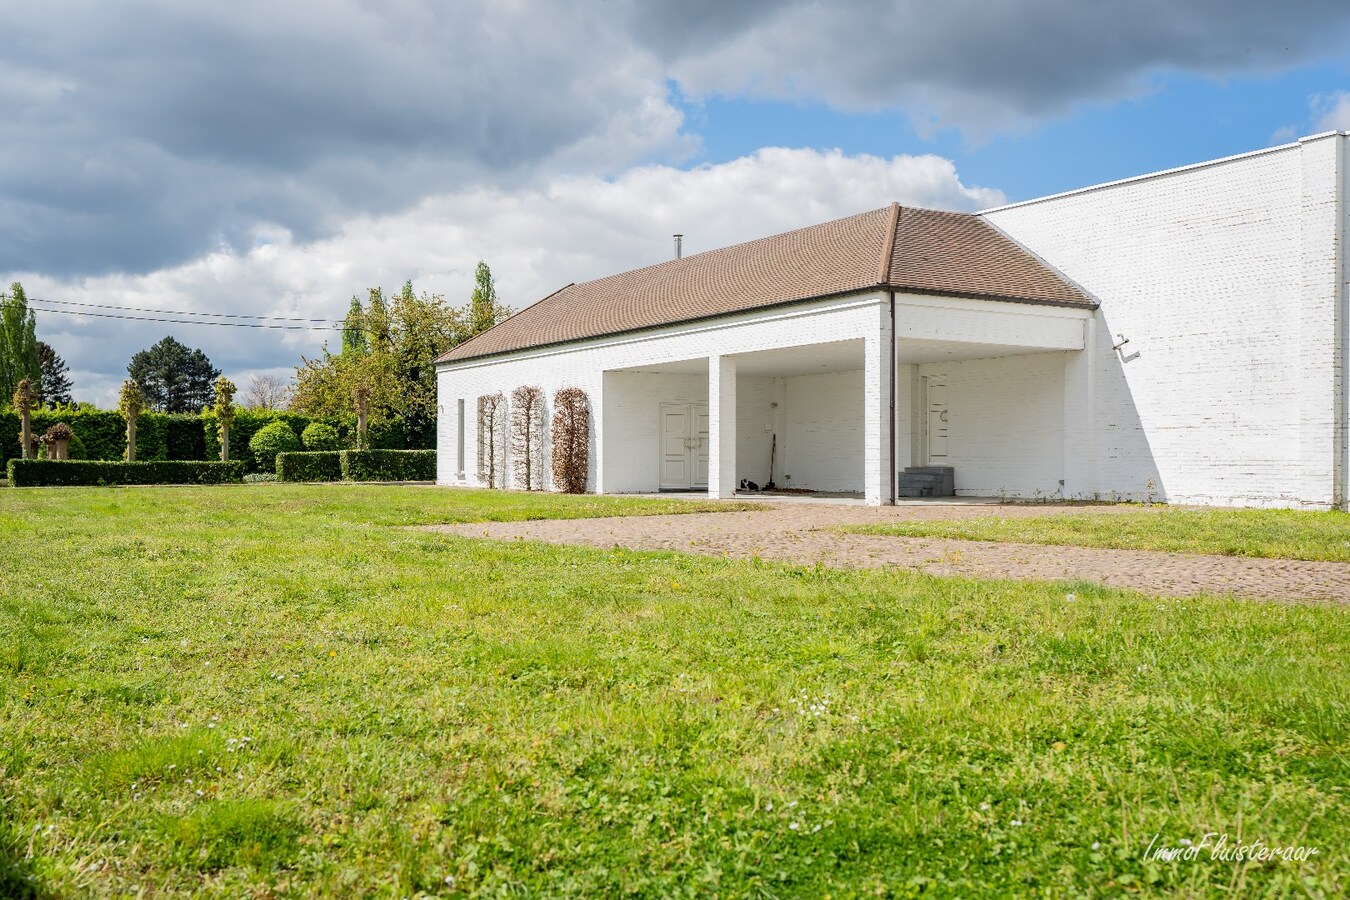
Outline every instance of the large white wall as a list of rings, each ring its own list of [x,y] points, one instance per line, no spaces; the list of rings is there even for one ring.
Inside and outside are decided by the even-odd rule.
[[[1081,417],[1089,426],[1065,444],[1070,466],[1089,459],[1081,480],[1093,494],[1144,498],[1151,487],[1172,502],[1325,507],[1338,500],[1336,442],[1344,440],[1344,409],[1338,401],[1345,362],[1338,352],[1338,329],[1344,329],[1343,246],[1337,243],[1347,214],[1342,195],[1346,136],[1331,135],[1271,150],[986,212],[987,219],[1082,285],[1100,301],[1092,351],[1066,361],[1066,377],[1092,385],[1091,395],[1065,405],[1071,426]],[[1111,348],[1121,337],[1129,339],[1117,352]]]
[[[780,470],[783,474],[782,486],[823,491],[863,491],[865,476],[865,378],[863,370],[856,370],[785,378],[786,437],[784,458]]]
[[[660,486],[660,405],[664,402],[707,403],[708,398],[708,379],[706,374],[692,375],[621,372],[612,372],[604,376],[605,420],[603,431],[604,456],[607,461],[605,491],[612,493],[656,492]]]
[[[1042,353],[915,366],[915,378],[940,378],[947,384],[948,424],[948,453],[946,464],[954,468],[958,496],[1037,498],[1061,496],[1061,481],[1064,477],[1064,353]],[[922,405],[916,395],[912,430],[921,434]]]
[[[737,429],[736,438],[737,481],[747,479],[760,485],[770,480],[769,471],[772,438],[778,432],[778,458],[776,467],[780,471],[786,436],[779,430],[779,411],[784,405],[782,386],[784,379],[766,376],[751,376],[739,375],[737,381]],[[779,408],[772,407],[775,402],[780,403]],[[857,400],[861,407],[861,393]]]

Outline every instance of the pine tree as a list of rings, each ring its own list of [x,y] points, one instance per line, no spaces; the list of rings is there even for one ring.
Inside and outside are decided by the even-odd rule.
[[[72,403],[72,385],[67,364],[62,358],[49,344],[41,341],[36,342],[40,366],[40,388],[41,402],[50,408],[54,408],[59,405],[67,405]]]
[[[128,365],[128,372],[139,388],[145,404],[154,410],[171,413],[195,413],[214,402],[214,380],[221,374],[200,349],[190,349],[169,335],[151,347],[136,354]]]

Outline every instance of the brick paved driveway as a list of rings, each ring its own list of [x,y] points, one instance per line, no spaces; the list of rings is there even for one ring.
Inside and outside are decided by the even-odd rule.
[[[1350,601],[1350,564],[1183,554],[1148,551],[1084,548],[837,533],[827,529],[835,525],[938,518],[1050,516],[1068,513],[1110,515],[1140,507],[983,505],[967,503],[915,505],[892,507],[791,502],[767,503],[764,511],[431,526],[435,530],[467,536],[647,550],[665,550],[745,558],[749,557],[845,567],[896,566],[933,574],[1033,580],[1085,580],[1162,595],[1184,595],[1208,592],[1254,598]]]

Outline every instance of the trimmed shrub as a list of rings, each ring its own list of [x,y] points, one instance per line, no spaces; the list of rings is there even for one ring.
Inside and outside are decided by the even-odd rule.
[[[337,429],[323,422],[312,422],[306,426],[301,434],[301,441],[307,451],[315,452],[330,451],[337,451],[343,449],[341,437]]]
[[[356,481],[434,481],[436,473],[436,450],[372,450],[358,451],[350,450],[340,452],[341,475],[344,479]]]
[[[27,460],[11,459],[7,465],[8,478],[12,487],[177,484],[216,484],[240,482],[245,471],[240,462],[152,461],[148,462]]]
[[[250,439],[248,445],[254,456],[257,470],[275,469],[277,455],[281,453],[296,452],[301,449],[300,439],[289,424],[279,421],[274,421],[256,432]]]
[[[282,422],[290,427],[297,439],[296,445],[289,449],[300,450],[299,435],[312,420],[307,417],[287,412],[237,409],[230,430],[231,456],[242,459],[250,471],[275,471],[275,456],[262,461],[257,460],[252,453],[244,449],[250,448],[253,436],[265,427],[275,422]],[[207,410],[197,419],[203,435],[205,458],[219,459],[220,449],[216,418],[213,411]]]
[[[342,467],[339,451],[310,451],[308,452],[282,452],[277,455],[276,479],[286,482],[338,481],[343,477]]]
[[[59,410],[34,410],[32,414],[32,427],[35,435],[60,422],[66,422],[81,439],[88,459],[121,460],[125,449],[125,422],[117,411],[90,410],[63,408]],[[6,460],[20,455],[18,416],[12,412],[0,413],[0,457]],[[152,459],[162,449],[155,443],[157,436],[152,418],[159,414],[146,413],[141,416],[143,427],[138,433],[138,454]]]
[[[256,483],[274,483],[279,480],[277,475],[272,473],[258,472],[260,473],[250,473],[243,476],[243,482],[247,484]]]
[[[77,433],[72,433],[67,453],[70,460],[84,460],[88,459],[87,451],[83,442]]]

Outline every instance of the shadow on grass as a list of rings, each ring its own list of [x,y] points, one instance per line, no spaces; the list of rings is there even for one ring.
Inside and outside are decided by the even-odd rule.
[[[38,878],[31,861],[26,854],[26,848],[19,829],[10,821],[7,812],[0,806],[0,897],[11,898],[15,900],[42,900],[50,895]]]

